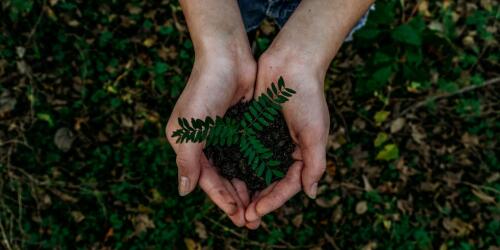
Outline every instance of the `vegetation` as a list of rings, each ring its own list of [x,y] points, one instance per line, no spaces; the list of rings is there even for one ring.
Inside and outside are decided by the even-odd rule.
[[[481,0],[433,1],[423,0],[379,0],[365,27],[354,35],[354,40],[341,48],[326,77],[325,90],[332,120],[328,148],[327,172],[319,185],[318,199],[310,200],[300,193],[275,213],[264,218],[261,229],[253,231],[237,228],[218,210],[201,190],[181,199],[177,194],[177,173],[174,154],[165,139],[164,129],[170,113],[189,75],[193,62],[193,49],[181,11],[176,1],[156,1],[2,0],[0,8],[0,249],[201,249],[284,249],[294,247],[313,249],[498,249],[500,242],[499,202],[500,198],[499,104],[499,1]],[[253,42],[258,54],[267,48],[278,28],[267,20],[258,31]]]
[[[261,132],[275,120],[281,109],[280,105],[288,101],[296,92],[292,89],[285,87],[285,82],[281,76],[278,81],[278,86],[274,83],[263,93],[258,97],[250,102],[249,110],[241,114],[242,118],[240,122],[227,117],[223,118],[217,116],[215,121],[210,117],[206,117],[205,120],[191,118],[191,125],[186,118],[178,118],[179,129],[173,132],[172,137],[175,138],[177,143],[190,142],[201,142],[206,141],[207,145],[223,146],[238,145],[240,150],[247,160],[247,164],[256,172],[257,176],[261,177],[265,174],[265,182],[270,185],[273,176],[283,177],[284,173],[277,169],[271,168],[277,166],[282,162],[272,158],[273,154],[271,150],[264,145],[257,137],[257,133]]]

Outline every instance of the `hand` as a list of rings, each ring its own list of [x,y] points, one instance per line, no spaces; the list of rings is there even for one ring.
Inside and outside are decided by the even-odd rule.
[[[285,177],[264,189],[253,198],[245,213],[248,228],[255,228],[259,226],[261,217],[280,207],[303,188],[306,194],[312,198],[316,198],[318,182],[326,168],[326,144],[329,128],[329,115],[323,89],[323,83],[325,72],[302,58],[294,55],[291,51],[276,52],[271,48],[259,58],[257,81],[254,97],[260,96],[273,82],[277,82],[280,76],[284,78],[286,86],[293,89],[297,92],[288,102],[283,105],[283,112],[291,136],[296,146],[293,156],[295,161],[289,169]]]
[[[248,101],[252,98],[256,71],[256,63],[250,54],[246,56],[235,55],[231,53],[226,54],[219,51],[213,55],[201,55],[196,57],[192,72],[186,86],[178,100],[167,124],[166,130],[167,138],[177,155],[176,160],[178,167],[179,195],[184,196],[193,190],[198,183],[216,205],[222,209],[237,226],[245,226],[244,212],[249,202],[249,196],[245,183],[236,179],[229,181],[219,175],[214,167],[208,160],[203,152],[204,143],[175,143],[176,139],[171,137],[173,132],[179,128],[178,117],[203,119],[207,116],[223,116],[229,107],[241,101]]]

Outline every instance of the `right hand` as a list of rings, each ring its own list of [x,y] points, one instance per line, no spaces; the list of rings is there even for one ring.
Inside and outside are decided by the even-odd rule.
[[[166,136],[177,155],[176,160],[178,171],[179,195],[184,196],[190,193],[198,183],[214,203],[226,213],[236,226],[245,226],[245,210],[250,200],[247,188],[243,181],[235,179],[230,181],[220,176],[215,168],[206,157],[203,151],[204,143],[175,143],[176,139],[172,137],[172,133],[179,128],[178,117],[204,119],[208,116],[213,117],[218,116],[222,117],[229,107],[241,101],[248,101],[252,99],[256,72],[256,63],[252,56],[248,55],[243,57],[232,54],[226,56],[221,52],[211,56],[204,55],[196,57],[192,72],[186,85],[173,110],[166,127]]]

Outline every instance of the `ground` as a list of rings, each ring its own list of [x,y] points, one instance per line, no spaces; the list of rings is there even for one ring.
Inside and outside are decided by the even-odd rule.
[[[325,88],[332,120],[328,148],[327,172],[320,183],[318,199],[310,201],[302,192],[276,212],[264,218],[261,229],[253,231],[234,227],[200,190],[184,198],[177,196],[175,156],[165,139],[164,128],[172,108],[189,75],[193,61],[193,48],[177,1],[157,1],[3,0],[0,4],[0,242],[4,249],[145,249],[283,249],[287,248],[332,249],[499,249],[500,245],[500,153],[498,140],[500,127],[499,5],[494,0],[468,1],[410,1],[380,0],[367,25],[342,47],[327,75]],[[254,49],[258,55],[268,46],[277,29],[268,19],[255,35]]]

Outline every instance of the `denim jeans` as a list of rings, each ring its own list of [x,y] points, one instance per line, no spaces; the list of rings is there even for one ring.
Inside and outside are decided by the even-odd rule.
[[[274,19],[280,28],[285,24],[288,19],[295,10],[299,4],[301,0],[238,0],[241,13],[247,32],[256,29],[265,18],[269,17]],[[373,5],[358,22],[347,37],[345,41],[350,41],[352,38],[352,34],[364,26],[367,20],[369,12],[375,7]]]

